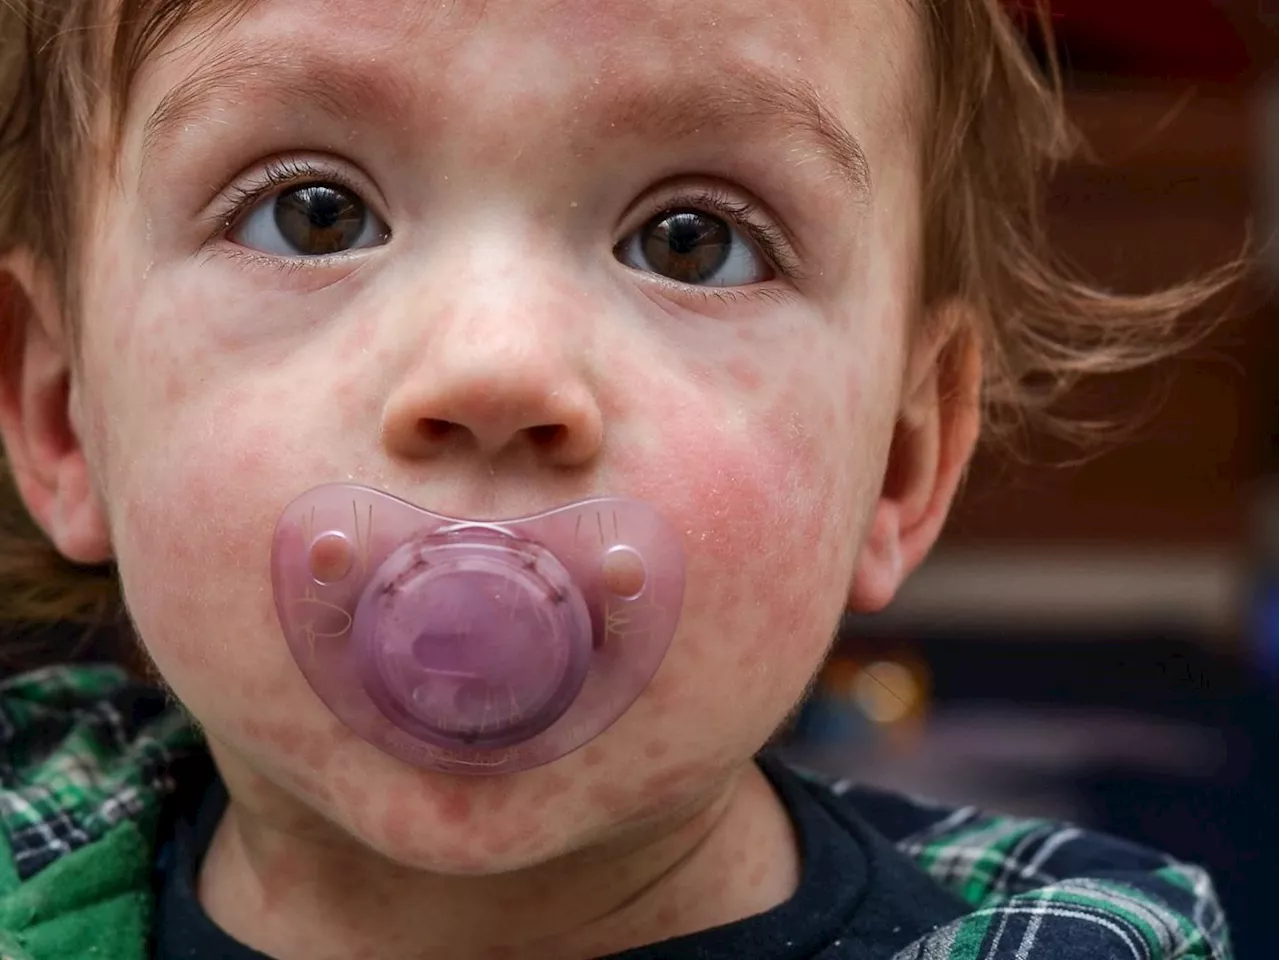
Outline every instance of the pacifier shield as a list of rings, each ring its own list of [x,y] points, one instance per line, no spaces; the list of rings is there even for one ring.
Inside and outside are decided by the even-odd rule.
[[[478,521],[445,517],[368,487],[334,483],[305,492],[286,508],[277,526],[272,551],[272,572],[277,612],[290,650],[311,687],[331,711],[356,733],[388,753],[415,766],[464,773],[510,772],[546,763],[585,744],[614,722],[635,701],[658,668],[676,628],[683,597],[684,562],[679,536],[652,506],[625,498],[595,498],[514,520]]]

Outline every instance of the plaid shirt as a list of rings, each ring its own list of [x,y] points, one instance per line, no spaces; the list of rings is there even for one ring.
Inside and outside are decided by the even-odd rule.
[[[174,788],[173,764],[203,749],[200,738],[184,714],[160,692],[134,684],[113,667],[79,666],[50,668],[0,682],[0,960],[142,960],[146,955],[152,912],[149,886],[156,826],[162,802]],[[1119,841],[1066,825],[930,806],[839,781],[828,788],[860,807],[890,811],[892,840],[923,872],[970,904],[973,911],[905,947],[893,960],[1227,960],[1231,957],[1224,920],[1207,876],[1198,869]],[[840,960],[845,956],[835,942],[822,953],[822,960]]]

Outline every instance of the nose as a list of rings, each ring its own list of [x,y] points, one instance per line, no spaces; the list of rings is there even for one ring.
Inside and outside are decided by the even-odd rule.
[[[600,406],[563,329],[542,329],[528,317],[507,318],[507,322],[448,324],[432,330],[413,369],[391,395],[383,411],[382,442],[389,453],[398,458],[415,460],[451,454],[466,454],[491,460],[522,447],[544,464],[566,467],[585,465],[597,455],[604,436]]]

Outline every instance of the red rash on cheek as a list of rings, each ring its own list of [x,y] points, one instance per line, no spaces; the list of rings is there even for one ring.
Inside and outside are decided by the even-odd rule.
[[[657,448],[640,444],[614,452],[619,473],[628,478],[652,478],[653,487],[636,483],[637,495],[674,506],[674,517],[686,534],[689,586],[685,619],[675,648],[640,702],[662,724],[670,716],[706,717],[708,724],[730,720],[721,687],[732,686],[735,696],[786,708],[788,698],[798,693],[821,654],[842,606],[856,538],[851,483],[856,415],[841,408],[845,391],[840,363],[826,369],[792,365],[782,356],[759,392],[747,391],[747,409],[737,417],[717,414],[713,400],[704,418],[689,417],[688,390],[647,391],[652,419],[672,426]],[[597,788],[592,799],[607,810],[622,801],[606,788]],[[723,384],[747,374],[747,361],[720,378]],[[652,780],[649,789],[658,795],[680,787]],[[680,478],[676,490],[664,478]]]
[[[727,366],[728,371],[733,380],[741,389],[749,391],[757,390],[762,386],[764,379],[761,369],[755,364],[743,357],[731,359]]]
[[[165,399],[168,404],[175,405],[181,402],[185,397],[187,390],[187,382],[182,373],[171,371],[166,378]]]

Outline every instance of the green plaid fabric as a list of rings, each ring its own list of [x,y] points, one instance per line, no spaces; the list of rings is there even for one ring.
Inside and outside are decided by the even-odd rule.
[[[17,876],[25,881],[61,857],[98,839],[120,822],[154,818],[162,800],[174,787],[168,771],[178,755],[200,748],[200,737],[162,692],[129,682],[123,672],[111,666],[51,667],[0,682],[0,826],[7,839]]]
[[[182,711],[159,691],[137,685],[111,666],[55,667],[0,682],[0,960],[69,960],[74,957],[143,960],[151,915],[148,881],[156,821],[163,799],[174,789],[174,763],[204,748]],[[883,833],[927,874],[971,905],[973,911],[904,948],[893,960],[1230,960],[1225,921],[1205,873],[1143,848],[1066,825],[929,805],[845,782],[820,784]],[[821,953],[820,960],[853,960],[836,942]],[[60,920],[57,910],[78,911],[78,918]],[[83,878],[105,870],[112,878]]]
[[[1228,960],[1232,957],[1225,919],[1207,874],[1199,868],[1121,840],[1055,822],[990,815],[973,808],[947,808],[859,787],[845,781],[830,786],[858,806],[892,810],[889,821],[900,826],[915,819],[917,828],[896,839],[897,847],[933,878],[972,905],[975,910],[898,952],[894,960]]]

